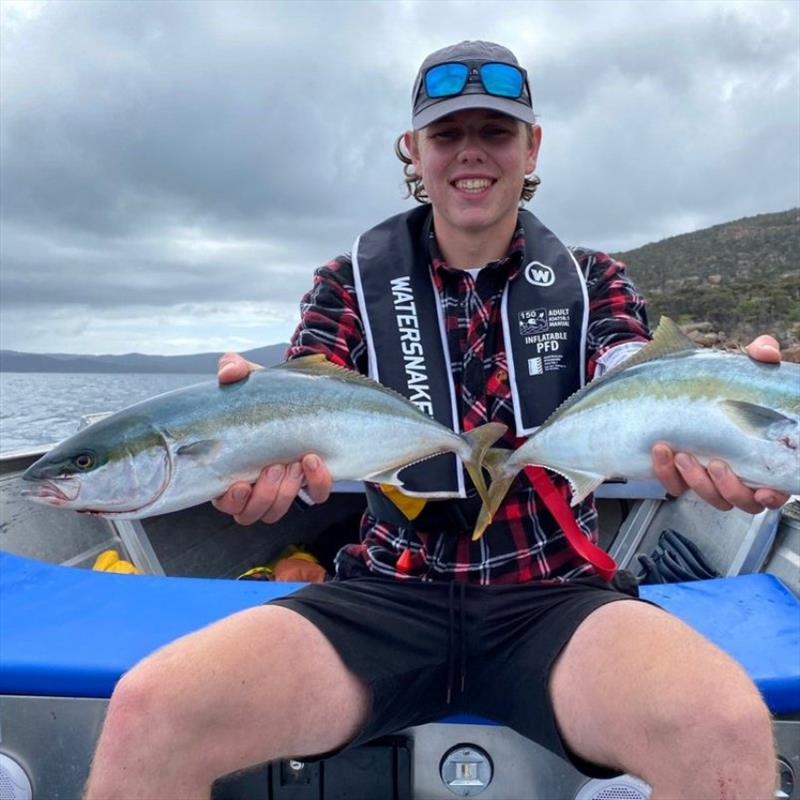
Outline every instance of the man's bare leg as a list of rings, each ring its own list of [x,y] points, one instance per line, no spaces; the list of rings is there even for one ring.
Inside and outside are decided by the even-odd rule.
[[[362,728],[372,701],[367,686],[348,670],[325,636],[302,616],[280,606],[260,606],[237,614],[171,643],[136,666],[120,681],[111,700],[87,786],[87,800],[135,799],[208,800],[212,783],[217,777],[265,761],[288,756],[322,753],[346,743]]]
[[[767,800],[773,797],[775,781],[775,757],[770,716],[755,686],[736,662],[679,620],[654,607],[642,603],[621,601],[602,606],[584,621],[558,659],[551,675],[550,691],[559,727],[568,746],[582,758],[639,776],[653,786],[653,800],[703,799],[726,800]]]

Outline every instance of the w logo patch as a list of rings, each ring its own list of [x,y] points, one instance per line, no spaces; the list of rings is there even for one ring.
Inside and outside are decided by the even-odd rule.
[[[533,285],[545,287],[553,285],[555,281],[555,275],[554,270],[550,267],[537,261],[531,261],[525,268],[524,272],[526,280]]]

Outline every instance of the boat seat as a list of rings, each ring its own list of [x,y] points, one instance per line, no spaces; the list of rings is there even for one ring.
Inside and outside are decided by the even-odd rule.
[[[108,698],[120,677],[140,659],[174,639],[235,612],[296,590],[304,584],[120,575],[64,567],[0,552],[0,694]],[[757,574],[688,583],[641,587],[643,596],[665,607],[720,646],[743,665],[760,690],[773,713],[800,712],[800,602],[774,575]],[[477,717],[457,716],[449,721],[489,722]]]

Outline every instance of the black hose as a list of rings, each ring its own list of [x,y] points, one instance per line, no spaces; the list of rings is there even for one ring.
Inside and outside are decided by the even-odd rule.
[[[719,573],[710,565],[697,545],[686,537],[673,529],[666,529],[660,534],[657,546],[650,556],[642,554],[637,557],[643,571],[636,577],[640,584],[657,584],[709,579],[720,577]]]

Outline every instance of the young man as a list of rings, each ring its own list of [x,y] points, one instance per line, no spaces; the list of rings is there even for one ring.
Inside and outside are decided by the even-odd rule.
[[[177,641],[145,660],[121,680],[111,701],[88,787],[88,798],[207,798],[216,776],[271,759],[320,755],[450,713],[469,710],[502,721],[594,775],[626,770],[651,784],[654,798],[771,798],[775,764],[769,715],[751,681],[732,660],[676,619],[600,578],[572,549],[525,475],[518,478],[481,541],[471,542],[475,492],[452,461],[437,459],[408,471],[412,498],[371,486],[359,544],[345,547],[337,558],[337,581],[309,586],[286,599],[245,611]],[[341,257],[318,270],[288,357],[323,352],[332,362],[376,376],[464,431],[494,419],[510,426],[504,445],[512,448],[573,390],[641,345],[649,337],[642,302],[620,264],[602,253],[568,249],[533,216],[519,210],[519,200],[531,194],[542,133],[534,118],[527,77],[510,51],[493,43],[465,42],[433,53],[423,63],[413,93],[413,130],[402,137],[417,195],[423,188],[431,203],[380,224],[358,238],[351,257]],[[243,524],[280,519],[304,484],[313,501],[323,502],[331,489],[330,476],[318,456],[309,453],[299,464],[267,465],[255,485],[236,484],[215,504]],[[654,468],[669,492],[677,495],[689,487],[720,509],[737,506],[752,512],[787,500],[773,490],[750,491],[720,462],[705,468],[662,445],[653,449]],[[529,370],[526,338],[534,342],[546,329],[558,345]],[[232,354],[221,360],[220,381],[241,380],[253,366]],[[575,509],[576,523],[589,540],[598,535],[591,499]],[[750,346],[753,357],[778,360],[777,344],[766,336]],[[568,488],[553,475],[562,497]]]

